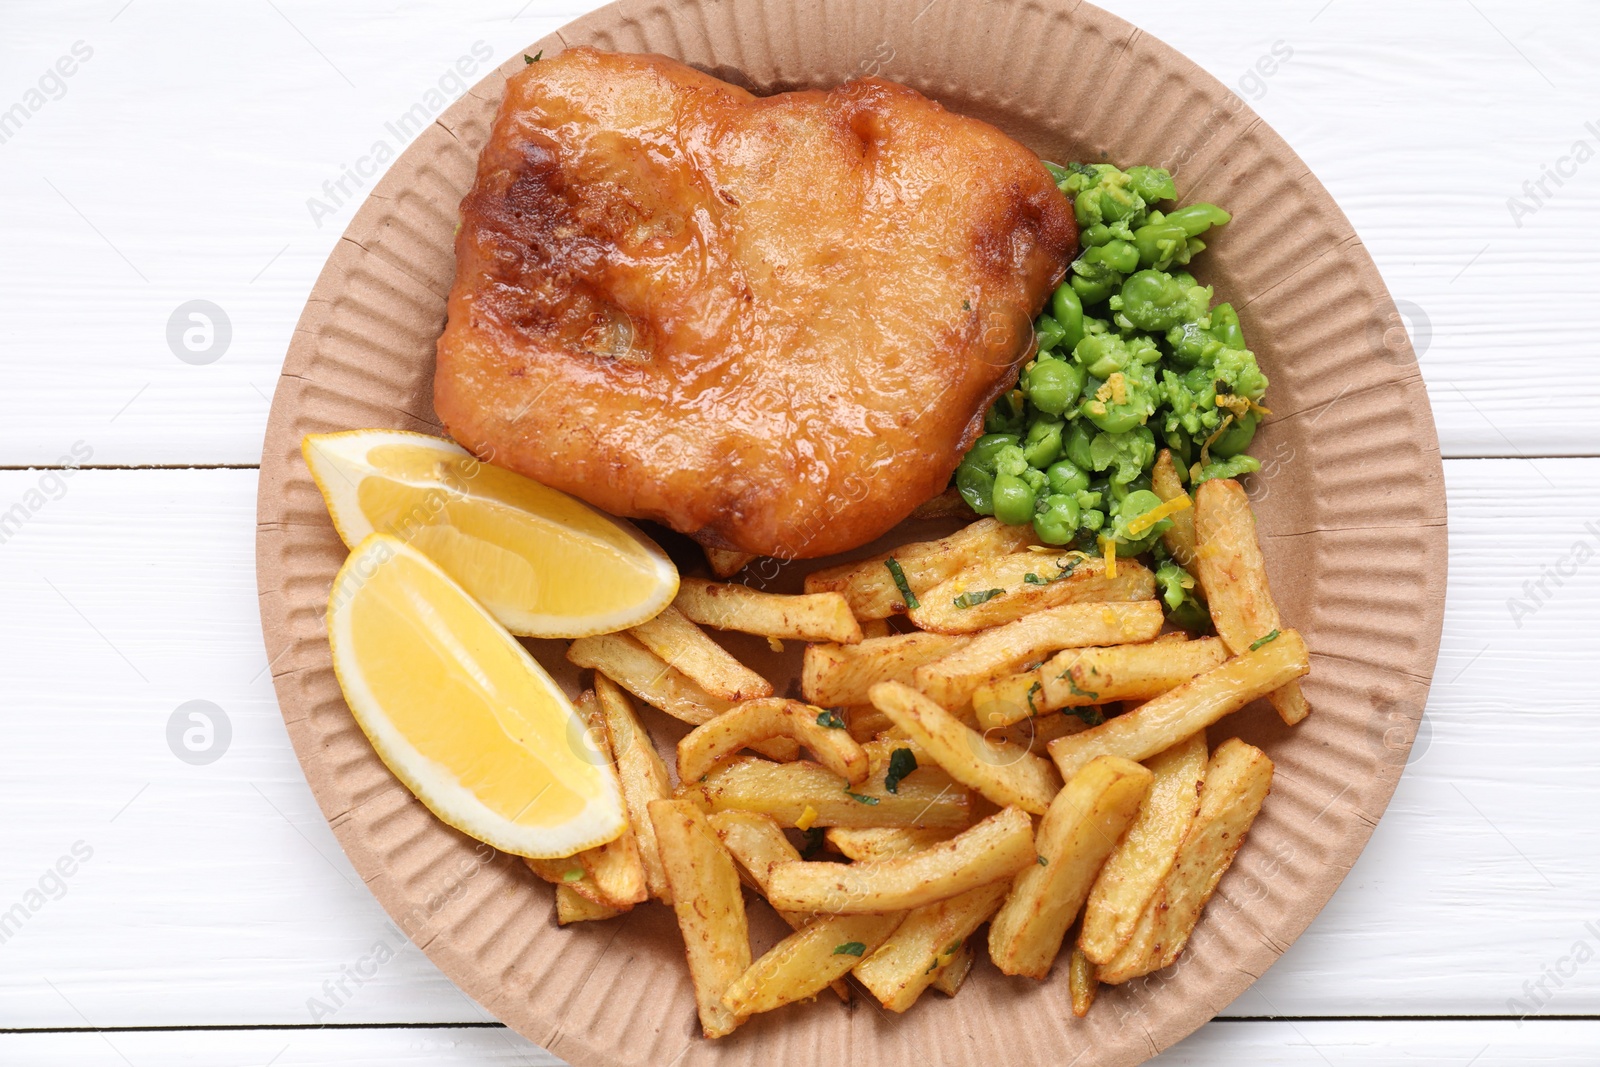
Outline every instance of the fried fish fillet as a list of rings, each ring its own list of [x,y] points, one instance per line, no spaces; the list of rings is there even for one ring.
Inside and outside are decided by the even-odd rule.
[[[1032,343],[1031,322],[1077,248],[1073,211],[1035,155],[987,124],[950,113],[909,88],[870,77],[833,89],[759,97],[667,58],[574,48],[529,65],[512,77],[463,210],[447,326],[438,344],[435,406],[450,434],[479,455],[619,515],[657,520],[714,547],[791,558],[823,556],[871,541],[941,489]]]

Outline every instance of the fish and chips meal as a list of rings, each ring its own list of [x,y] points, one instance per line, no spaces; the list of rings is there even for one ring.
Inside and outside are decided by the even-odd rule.
[[[880,78],[762,97],[668,59],[576,49],[529,58],[507,90],[461,214],[456,276],[437,359],[435,407],[452,440],[378,428],[306,436],[302,451],[350,554],[331,589],[326,620],[334,665],[351,711],[389,769],[445,824],[520,859],[552,889],[557,924],[603,922],[654,902],[676,912],[702,1030],[713,1039],[785,1004],[865,996],[903,1013],[930,987],[954,997],[984,954],[1002,976],[1064,980],[1074,1015],[1088,1013],[1099,986],[1126,983],[1176,962],[1269,795],[1273,760],[1224,729],[1227,716],[1263,699],[1291,726],[1306,718],[1307,642],[1279,615],[1244,487],[1267,384],[1234,310],[1191,274],[1208,232],[1232,219],[1215,204],[1180,205],[1171,174],[1152,166],[1045,162],[998,130]],[[559,638],[587,686],[572,698],[519,638]],[[769,906],[791,932],[757,952],[748,911]],[[802,643],[789,674],[748,651]],[[803,592],[767,589],[779,567],[803,576]],[[657,743],[667,721],[682,723],[675,749]],[[703,562],[676,549],[681,534],[703,548]]]

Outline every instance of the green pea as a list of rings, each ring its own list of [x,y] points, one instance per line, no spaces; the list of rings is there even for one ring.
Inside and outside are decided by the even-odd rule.
[[[1211,309],[1211,334],[1226,347],[1237,349],[1246,349],[1239,317],[1230,303],[1222,303]]]
[[[1130,187],[1149,204],[1176,199],[1176,190],[1171,174],[1165,169],[1139,165],[1128,167],[1126,171]]]
[[[1225,225],[1231,221],[1231,214],[1215,205],[1207,203],[1197,203],[1176,209],[1165,216],[1165,221],[1182,227],[1188,236],[1196,237],[1206,232],[1213,226]]]
[[[1037,343],[1037,350],[1042,353],[1048,352],[1060,345],[1065,337],[1066,332],[1063,326],[1054,318],[1048,314],[1041,314],[1035,322],[1035,332]]]
[[[1024,374],[1022,388],[1035,408],[1050,415],[1060,416],[1077,402],[1085,381],[1085,372],[1074,363],[1055,358],[1041,358]]]
[[[1104,513],[1098,509],[1090,509],[1080,512],[1080,525],[1082,529],[1091,532],[1098,531],[1103,528],[1105,517]]]
[[[1112,228],[1103,223],[1097,223],[1087,228],[1082,230],[1080,234],[1080,243],[1085,247],[1092,247],[1104,245],[1115,237]]]
[[[1069,284],[1082,301],[1089,303],[1097,303],[1105,300],[1114,292],[1121,283],[1121,276],[1111,271],[1094,279],[1089,279],[1075,273]]]
[[[1121,287],[1124,273],[1118,271],[1112,260],[1125,261],[1126,257],[1109,245],[1101,247],[1090,247],[1072,263],[1072,287],[1085,304],[1099,303]],[[1137,266],[1137,249],[1118,240],[1115,245],[1130,248],[1133,254],[1133,266]]]
[[[1063,545],[1069,543],[1077,533],[1080,515],[1076,500],[1069,495],[1052,494],[1042,499],[1043,508],[1033,516],[1033,525],[1036,534],[1043,543],[1053,545]]]
[[[1031,467],[1042,470],[1055,462],[1062,452],[1064,423],[1059,420],[1050,420],[1038,418],[1030,426],[1023,447],[1024,455]]]
[[[995,471],[995,461],[999,451],[1007,446],[1017,446],[1021,440],[1016,434],[992,433],[981,436],[969,450],[961,462],[965,465],[972,465],[992,475]]]
[[[1117,405],[1097,403],[1098,410],[1085,409],[1084,414],[1096,427],[1108,434],[1124,433],[1143,424],[1144,417],[1138,410],[1134,410],[1128,405]]]
[[[1033,488],[1019,476],[1002,473],[995,477],[993,485],[993,515],[1003,522],[1012,525],[1019,525],[1030,522],[1034,516],[1036,495]]]
[[[1248,448],[1257,430],[1260,417],[1258,413],[1252,410],[1246,413],[1244,417],[1230,424],[1210,445],[1209,452],[1211,456],[1223,458],[1233,457]]]
[[[1009,445],[999,448],[994,454],[994,469],[997,475],[1022,476],[1030,467],[1022,449],[1019,445]]]
[[[1163,501],[1153,491],[1146,489],[1135,489],[1123,496],[1118,507],[1118,518],[1123,525],[1161,505]]]
[[[1089,481],[1087,473],[1069,459],[1062,459],[1049,465],[1046,472],[1051,493],[1059,495],[1075,495],[1088,489]]]
[[[1118,239],[1109,242],[1101,248],[1101,256],[1104,262],[1119,273],[1128,274],[1138,269],[1140,264],[1139,250],[1134,244]]]
[[[1068,284],[1063,284],[1056,289],[1052,299],[1052,310],[1055,320],[1064,331],[1059,345],[1067,352],[1074,348],[1084,335],[1084,316],[1082,302],[1075,290]]]
[[[1094,434],[1092,426],[1079,419],[1073,421],[1067,432],[1065,440],[1065,457],[1082,470],[1092,469],[1092,458],[1091,445]]]
[[[993,505],[993,489],[995,477],[993,473],[964,461],[957,467],[955,480],[957,489],[962,498],[973,511],[981,515],[992,515],[994,510]]]
[[[1121,289],[1122,314],[1138,329],[1154,332],[1163,332],[1204,315],[1205,309],[1190,288],[1183,285],[1173,276],[1157,270],[1141,270],[1129,277]]]

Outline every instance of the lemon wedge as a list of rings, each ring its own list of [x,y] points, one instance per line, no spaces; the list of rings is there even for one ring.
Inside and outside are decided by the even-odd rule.
[[[585,726],[566,696],[526,649],[433,561],[395,537],[375,533],[356,547],[334,581],[327,617],[334,667],[349,706],[384,763],[442,821],[503,851],[534,858],[563,857],[619,837],[627,823],[619,783],[612,769],[587,742]]]
[[[484,462],[450,440],[402,431],[372,429],[305,436],[301,450],[342,539],[352,549],[375,531],[398,537],[436,562],[512,632],[523,636],[573,638],[624,629],[651,619],[672,601],[679,585],[676,567],[655,543],[631,525],[614,519],[563,493]]]

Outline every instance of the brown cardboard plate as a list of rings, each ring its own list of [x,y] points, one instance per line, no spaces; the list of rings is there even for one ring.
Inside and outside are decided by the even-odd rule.
[[[439,432],[430,402],[433,353],[453,272],[452,232],[506,77],[525,63],[519,54],[453,106],[403,153],[357,214],[312,291],[288,354],[265,436],[258,505],[258,577],[265,638],[281,708],[310,785],[351,860],[389,914],[454,982],[509,1025],[573,1064],[688,1065],[762,1060],[768,1067],[855,1062],[888,1067],[991,1063],[996,1049],[1021,1062],[1139,1064],[1207,1022],[1277,959],[1324,905],[1361,850],[1391,797],[1421,716],[1442,632],[1446,558],[1445,500],[1436,432],[1413,352],[1377,270],[1342,213],[1294,152],[1225,87],[1167,46],[1091,5],[1061,0],[811,0],[622,0],[528,46],[551,54],[570,44],[668,54],[761,91],[835,85],[857,74],[880,73],[1004,129],[1046,157],[1162,163],[1174,170],[1184,200],[1216,200],[1237,214],[1197,268],[1236,307],[1271,379],[1271,417],[1254,445],[1266,468],[1251,481],[1270,570],[1287,620],[1307,634],[1315,659],[1305,690],[1316,712],[1292,732],[1257,707],[1212,729],[1213,744],[1235,733],[1264,746],[1279,766],[1272,797],[1179,964],[1139,983],[1104,991],[1087,1020],[1070,1017],[1065,980],[1004,979],[983,960],[958,998],[929,994],[904,1017],[824,1000],[757,1018],[721,1043],[702,1040],[671,910],[647,905],[616,921],[556,929],[549,890],[522,867],[441,825],[387,772],[351,719],[332,673],[322,619],[329,585],[345,554],[298,453],[304,433],[372,426]],[[755,923],[759,952],[777,936],[771,924]],[[559,644],[535,650],[555,667]]]

